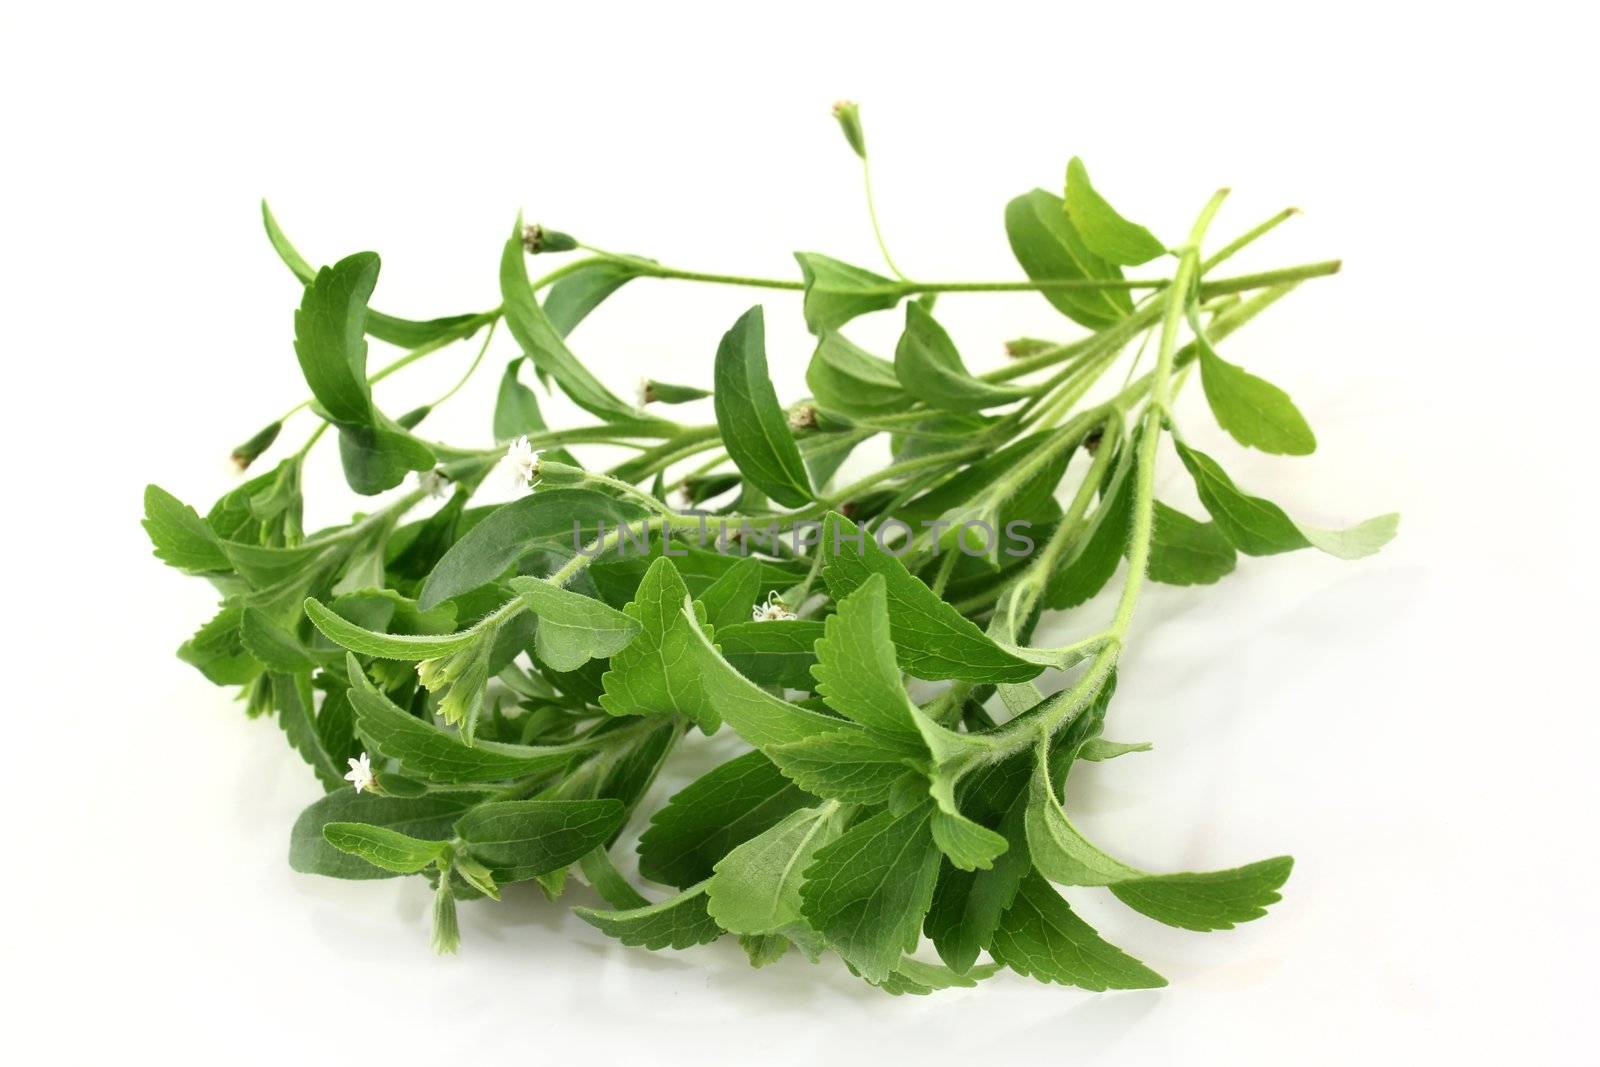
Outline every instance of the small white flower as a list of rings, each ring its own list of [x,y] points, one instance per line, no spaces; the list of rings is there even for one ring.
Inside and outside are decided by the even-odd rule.
[[[447,496],[449,489],[449,480],[440,469],[436,468],[420,472],[417,476],[420,487],[424,490],[430,498],[437,499]]]
[[[643,408],[654,400],[651,380],[642,376],[638,382],[636,389],[636,406]]]
[[[787,621],[797,619],[796,615],[778,596],[775,590],[770,592],[766,601],[756,603],[753,607],[752,613],[753,621],[759,622],[770,621]]]
[[[351,770],[344,777],[353,784],[355,790],[358,794],[374,787],[375,777],[371,767],[369,755],[364,751],[359,758],[349,758],[347,762]]]
[[[511,442],[501,463],[509,479],[516,485],[522,488],[529,488],[537,482],[540,471],[540,458],[543,450],[534,450],[525,434]]]
[[[818,413],[816,407],[810,404],[800,404],[791,409],[786,416],[790,430],[801,431],[818,428]]]

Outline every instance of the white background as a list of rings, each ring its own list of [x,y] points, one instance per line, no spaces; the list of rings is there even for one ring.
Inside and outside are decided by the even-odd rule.
[[[1593,479],[1596,255],[1593,34],[1573,5],[1021,5],[582,5],[15,5],[0,16],[7,585],[7,807],[0,1009],[12,1062],[101,1062],[138,1048],[170,1062],[944,1062],[1198,1062],[1592,1061],[1595,770]],[[1379,557],[1351,565],[1309,553],[1249,560],[1214,590],[1153,589],[1142,607],[1107,734],[1156,750],[1087,770],[1068,799],[1092,836],[1156,869],[1227,866],[1290,850],[1299,860],[1283,900],[1264,921],[1210,936],[1168,930],[1081,890],[1068,895],[1094,924],[1172,980],[1164,991],[1093,995],[1003,975],[976,989],[896,1001],[854,982],[835,961],[750,971],[732,942],[659,956],[618,946],[528,890],[464,908],[462,954],[432,958],[421,882],[340,883],[293,874],[283,862],[289,824],[319,790],[271,721],[252,722],[171,652],[211,610],[209,589],[159,566],[137,524],[147,480],[203,507],[228,487],[227,449],[303,394],[289,343],[297,288],[261,237],[256,201],[263,194],[314,263],[373,247],[385,256],[376,306],[416,318],[493,306],[499,247],[517,209],[588,239],[694,268],[788,275],[797,248],[877,267],[854,164],[827,113],[840,95],[862,100],[888,240],[915,277],[1015,278],[999,219],[1006,199],[1036,184],[1054,188],[1075,152],[1121,209],[1174,241],[1215,186],[1236,189],[1215,232],[1234,233],[1290,203],[1306,213],[1238,262],[1242,270],[1343,255],[1345,273],[1307,286],[1229,343],[1226,353],[1289,389],[1317,429],[1320,451],[1297,461],[1244,453],[1217,433],[1195,387],[1182,397],[1182,424],[1250,487],[1320,525],[1401,509],[1401,536]],[[792,297],[637,281],[573,336],[578,352],[619,392],[643,372],[703,384],[718,335],[754,299],[767,302],[771,359],[781,395],[798,397],[810,346]],[[940,313],[977,367],[993,366],[1006,336],[1068,330],[1041,299],[1024,295],[943,299]],[[495,365],[429,423],[431,433],[486,445]],[[380,387],[390,412],[433,397],[471,358],[462,345]],[[332,521],[352,507],[319,448],[312,518]],[[1165,470],[1164,495],[1193,508],[1181,471]],[[883,349],[893,322],[864,324],[860,340]],[[674,783],[710,762],[705,751],[673,763]],[[1058,631],[1087,631],[1103,601]]]

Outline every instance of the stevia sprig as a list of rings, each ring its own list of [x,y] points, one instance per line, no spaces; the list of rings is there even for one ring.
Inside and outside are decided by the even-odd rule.
[[[1170,246],[1114,208],[1074,157],[1058,195],[1036,188],[1006,205],[1006,235],[1026,280],[926,282],[902,272],[882,239],[859,108],[841,103],[834,114],[862,167],[869,221],[892,278],[813,252],[797,252],[798,278],[690,270],[598,248],[519,217],[500,252],[498,305],[486,311],[411,321],[372,309],[381,263],[368,251],[313,269],[262,205],[269,241],[302,285],[293,348],[311,396],[234,449],[240,469],[265,456],[303,409],[318,419],[298,450],[227,494],[204,515],[151,485],[144,520],[160,560],[214,584],[222,602],[178,654],[216,684],[239,689],[250,715],[272,714],[325,789],[292,829],[290,864],[307,873],[358,879],[421,874],[433,886],[435,949],[457,950],[457,906],[526,880],[558,899],[576,868],[606,905],[575,908],[583,920],[627,945],[678,949],[733,935],[756,968],[795,951],[814,962],[832,953],[864,980],[894,995],[973,985],[1000,969],[1094,990],[1164,985],[1164,978],[1100,938],[1054,886],[1102,886],[1134,911],[1185,930],[1218,930],[1262,916],[1291,871],[1288,856],[1212,872],[1157,873],[1128,865],[1075,828],[1063,799],[1071,767],[1148,749],[1101,733],[1147,583],[1215,584],[1247,557],[1313,547],[1346,559],[1373,553],[1395,533],[1394,515],[1335,531],[1312,528],[1244,489],[1184,438],[1174,397],[1195,376],[1218,424],[1241,446],[1289,456],[1315,449],[1310,423],[1283,390],[1224,357],[1217,347],[1304,281],[1336,272],[1337,260],[1219,278],[1218,267],[1292,217],[1285,210],[1203,254],[1223,193],[1210,198],[1186,239]],[[803,313],[791,323],[754,306],[719,339],[705,338],[703,386],[647,381],[627,401],[567,341],[572,329],[624,285],[665,280],[801,293]],[[967,299],[993,292],[1036,292],[1084,334],[1064,341],[1015,340],[1002,367],[975,372],[934,312],[936,295]],[[386,501],[340,526],[305,532],[301,470],[321,438],[336,440],[350,489]],[[417,433],[429,413],[455,397],[508,334],[511,346],[483,440],[453,445]],[[477,336],[476,352],[454,385],[431,404],[391,417],[373,388],[405,367]],[[726,730],[749,746],[650,811],[645,800],[670,753]],[[804,398],[782,404],[767,374],[766,331],[804,327],[817,337]],[[1113,610],[1065,646],[1034,642],[1046,612],[1085,613],[1122,570]],[[1209,517],[1196,519],[1156,498],[1156,472],[1169,441]],[[845,335],[857,317],[903,315],[904,330],[892,354],[871,354]],[[527,368],[586,412],[586,424],[553,429],[522,373]],[[628,825],[639,827],[637,887],[611,853]],[[842,474],[862,443],[887,438],[888,462]],[[709,399],[709,423],[680,422],[659,411]],[[406,351],[369,373],[368,337]],[[603,471],[587,458],[593,444],[632,452]],[[578,253],[535,279],[527,256]],[[907,951],[924,937],[943,962],[926,963]]]

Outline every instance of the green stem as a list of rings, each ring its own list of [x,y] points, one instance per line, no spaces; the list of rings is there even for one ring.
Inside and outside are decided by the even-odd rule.
[[[867,209],[876,242],[883,257],[891,272],[904,281],[910,281],[896,264],[889,251],[883,235],[875,205],[874,193],[868,156],[862,155],[862,171]]]

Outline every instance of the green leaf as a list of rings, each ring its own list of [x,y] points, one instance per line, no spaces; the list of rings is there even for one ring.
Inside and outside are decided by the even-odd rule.
[[[884,982],[915,943],[932,896],[941,856],[933,841],[930,825],[931,805],[926,805],[899,817],[886,811],[855,824],[836,840],[820,849],[805,872],[801,892],[804,917],[846,961],[871,982]]]
[[[807,369],[806,380],[814,398],[821,407],[848,415],[874,417],[905,411],[912,403],[912,398],[901,386],[894,363],[869,354],[836,332],[828,331],[822,334]]]
[[[1107,886],[1127,905],[1163,923],[1197,931],[1224,929],[1263,916],[1266,906],[1281,899],[1277,891],[1292,870],[1292,857],[1282,856],[1231,870],[1156,875],[1122,863],[1090,843],[1066,817],[1043,768],[1039,767],[1030,782],[1026,829],[1029,846],[1037,871],[1049,880],[1068,885]]]
[[[748,621],[716,629],[716,641],[724,657],[738,672],[758,685],[774,685],[797,690],[810,690],[814,684],[811,668],[816,662],[814,644],[823,636],[824,624],[813,620],[772,620],[761,622]]]
[[[325,699],[322,713],[316,712],[309,673],[274,673],[270,679],[274,709],[288,742],[308,763],[325,789],[332,790],[346,787],[344,760],[350,758],[345,754],[350,746],[347,737],[340,747],[329,749],[329,736],[335,734],[335,723],[322,721],[331,713],[336,717],[344,705],[330,694]]]
[[[1064,610],[1082,604],[1098,593],[1114,575],[1127,546],[1132,524],[1137,434],[1127,443],[1083,538],[1064,564],[1050,576],[1044,597],[1047,606],[1056,610]]]
[[[640,583],[637,596],[624,610],[644,625],[639,637],[611,660],[611,669],[604,677],[605,694],[600,699],[601,706],[612,715],[684,714],[709,731],[724,720],[751,745],[762,749],[802,739],[832,727],[836,720],[790,703],[763,690],[739,674],[717,651],[689,599],[686,586],[668,558],[656,559]]]
[[[711,875],[715,864],[734,847],[764,831],[794,811],[815,804],[818,799],[788,780],[761,751],[752,751],[721,764],[678,792],[654,816],[638,842],[640,874],[656,882],[681,887],[702,881]]]
[[[722,627],[752,623],[751,613],[753,605],[765,599],[761,564],[753,558],[742,558],[719,577],[697,598],[704,610],[707,623],[721,644]]]
[[[372,402],[366,374],[367,345],[364,336],[368,301],[376,285],[380,267],[378,254],[366,252],[349,256],[333,266],[322,268],[305,288],[295,319],[295,350],[305,378],[315,398],[332,421],[343,424],[368,425],[372,419]]]
[[[630,265],[615,261],[603,261],[585,265],[564,276],[551,286],[543,302],[543,309],[550,324],[562,337],[566,336],[600,304],[627,282],[639,276],[639,271]]]
[[[638,634],[640,627],[635,620],[598,600],[565,589],[539,578],[521,576],[510,579],[510,586],[539,622],[535,637],[535,649],[540,661],[558,671],[572,671],[591,659],[605,659],[620,651]]]
[[[817,253],[795,253],[805,284],[803,307],[804,318],[811,333],[819,335],[837,328],[862,314],[894,307],[905,294],[904,286],[888,278]]]
[[[838,602],[836,612],[825,621],[825,637],[816,645],[817,664],[813,669],[817,691],[832,709],[871,730],[919,742],[923,739],[917,720],[918,714],[901,682],[893,644],[884,576],[876,572]]]
[[[1078,758],[1094,762],[1099,762],[1115,758],[1126,754],[1149,751],[1154,747],[1149,742],[1127,743],[1113,742],[1098,737],[1087,740],[1079,751]]]
[[[1236,552],[1214,523],[1202,523],[1158,501],[1154,501],[1154,522],[1147,571],[1150,580],[1175,585],[1213,584],[1235,569]]]
[[[334,847],[389,872],[400,874],[416,873],[451,855],[450,846],[445,842],[419,839],[387,827],[355,822],[331,822],[323,825],[323,837]]]
[[[835,600],[843,599],[875,574],[883,575],[891,629],[900,668],[916,677],[930,680],[953,679],[981,682],[1022,682],[1037,676],[1043,668],[1007,652],[908,571],[902,563],[878,546],[874,538],[835,512],[825,518],[820,549],[824,555],[824,579]]]
[[[1392,539],[1398,527],[1399,514],[1381,515],[1344,530],[1328,530],[1299,526],[1280,508],[1269,501],[1243,493],[1212,458],[1174,438],[1174,445],[1194,481],[1199,497],[1223,534],[1241,551],[1250,555],[1268,555],[1311,546],[1341,559],[1355,559],[1374,554]]]
[[[651,379],[647,385],[647,391],[651,402],[673,405],[686,403],[712,396],[712,391],[693,386],[674,384]]]
[[[1026,876],[1011,906],[1006,910],[989,949],[995,960],[1020,974],[1045,982],[1076,986],[1090,990],[1157,988],[1167,984],[1164,978],[1103,939],[1072,911],[1067,902],[1040,876]]]
[[[837,838],[843,832],[844,819],[837,803],[794,811],[780,822],[733,849],[715,865],[715,874],[707,884],[708,912],[723,929],[740,934],[777,934],[792,924],[803,921],[801,913],[801,886],[804,874],[819,849]]]
[[[905,777],[927,763],[926,749],[871,733],[861,728],[840,723],[800,739],[767,747],[767,751],[786,776],[816,795],[852,804],[878,804],[887,802],[895,789]]]
[[[480,314],[463,314],[422,321],[400,318],[369,309],[365,326],[367,334],[387,343],[410,349],[451,337],[467,337],[488,318]],[[280,258],[303,284],[311,284],[317,272],[295,249],[263,200],[261,205],[264,225],[270,242]]]
[[[536,434],[545,430],[547,426],[541,412],[536,394],[518,379],[519,370],[526,357],[520,356],[508,362],[499,383],[492,424],[494,437],[499,442],[506,442],[523,435]]]
[[[437,458],[428,446],[404,430],[374,425],[340,425],[339,430],[339,448],[342,467],[348,484],[356,492],[363,495],[376,495],[400,485],[409,473],[433,469]]]
[[[610,658],[610,668],[603,677],[604,694],[600,700],[601,707],[613,716],[681,714],[698,723],[707,734],[716,731],[721,721],[709,693],[702,685],[697,664],[702,660],[700,618],[691,604],[687,588],[671,563],[663,557],[650,567],[623,613],[641,629],[634,640]]]
[[[308,598],[304,603],[305,613],[320,632],[336,644],[356,654],[384,659],[415,661],[440,657],[466,648],[483,636],[473,630],[444,634],[396,634],[376,632],[357,625],[313,598]]]
[[[716,940],[723,932],[706,911],[706,883],[701,883],[661,902],[641,908],[611,911],[577,907],[574,913],[597,929],[629,946],[641,946],[654,950],[666,948],[682,949]]]
[[[964,973],[958,973],[948,967],[906,958],[886,980],[877,987],[892,995],[927,995],[935,991],[951,988],[969,988],[998,971],[1000,967],[992,965],[971,968]]]
[[[1221,358],[1211,345],[1195,314],[1190,317],[1198,350],[1202,385],[1209,404],[1220,426],[1241,444],[1274,454],[1305,455],[1314,452],[1316,445],[1315,435],[1287,393],[1276,386]]]
[[[1032,281],[1065,280],[1121,279],[1121,270],[1090,252],[1068,217],[1063,200],[1043,190],[1037,189],[1009,201],[1005,214],[1006,231],[1013,253]],[[1066,316],[1093,330],[1112,325],[1133,312],[1131,299],[1125,290],[1100,290],[1046,289],[1040,294]]]
[[[763,312],[759,304],[745,313],[724,336],[716,351],[714,378],[715,386],[714,405],[717,423],[729,455],[744,476],[780,504],[795,508],[811,502],[812,494],[804,462],[768,376],[764,342]]]
[[[240,641],[248,652],[270,670],[286,673],[308,672],[315,666],[306,649],[295,637],[272,620],[265,612],[247,605],[243,609],[240,620]]]
[[[906,307],[906,323],[896,348],[894,371],[905,392],[935,408],[960,413],[968,413],[1017,400],[1031,394],[1027,389],[992,384],[970,375],[946,330],[919,304],[912,301]]]
[[[327,842],[323,830],[329,823],[356,823],[389,828],[413,838],[443,842],[452,838],[454,821],[482,796],[469,793],[431,794],[415,798],[401,798],[368,793],[358,794],[348,788],[325,795],[302,811],[291,832],[289,862],[294,871],[347,879],[374,879],[392,877],[393,872],[375,866],[364,859],[341,851]]]
[[[354,710],[356,731],[376,752],[399,761],[407,772],[431,782],[450,784],[494,782],[531,776],[560,768],[589,747],[579,743],[550,746],[530,746],[484,741],[468,746],[459,736],[412,716],[395,705],[372,685],[351,653],[346,666],[351,682],[349,697]]]
[[[492,868],[499,883],[524,880],[567,867],[606,842],[620,828],[625,816],[624,804],[614,799],[590,799],[582,800],[533,800],[505,801],[478,805],[464,814],[455,827],[472,857]]]
[[[495,580],[543,541],[553,542],[555,547],[570,550],[575,542],[583,545],[601,523],[613,528],[623,523],[632,523],[646,513],[640,505],[582,487],[541,487],[534,492],[495,509],[452,545],[429,575],[417,597],[423,611]]]
[[[1282,899],[1277,891],[1288,878],[1293,862],[1292,857],[1281,856],[1233,869],[1210,872],[1168,874],[1119,882],[1110,887],[1114,895],[1131,908],[1168,925],[1198,931],[1224,929],[1263,916],[1267,906]]]
[[[1092,186],[1085,166],[1077,156],[1068,163],[1065,187],[1065,208],[1083,243],[1093,253],[1108,262],[1128,266],[1140,265],[1165,253],[1166,248],[1149,230],[1124,218]]]
[[[527,273],[522,238],[521,216],[504,248],[500,268],[500,282],[506,326],[537,367],[550,376],[577,405],[608,422],[649,420],[647,416],[622,401],[597,380],[568,349],[560,333],[537,302]]]
[[[144,497],[145,517],[142,522],[154,546],[156,557],[171,566],[190,572],[223,571],[231,569],[231,564],[212,529],[193,509],[159,487],[153,484],[147,486]]]
[[[1008,850],[1009,844],[1004,836],[964,817],[958,812],[941,810],[935,811],[932,822],[933,837],[938,848],[957,869],[967,871],[992,868],[995,860]]]

